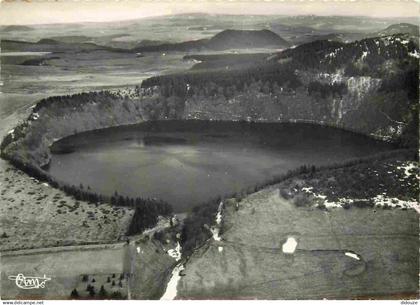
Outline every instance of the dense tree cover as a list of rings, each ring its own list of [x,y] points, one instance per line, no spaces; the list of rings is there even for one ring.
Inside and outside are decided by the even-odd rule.
[[[321,83],[317,81],[313,81],[308,84],[308,91],[309,95],[313,95],[318,96],[321,98],[325,98],[332,95],[333,96],[343,96],[347,91],[347,87],[345,83],[339,83],[335,82],[331,84],[329,83]]]
[[[182,73],[159,76],[150,78],[143,81],[141,87],[146,88],[156,86],[162,87],[162,94],[167,97],[173,95],[185,98],[194,94],[200,91],[205,91],[207,95],[213,95],[222,92],[229,97],[229,88],[233,87],[240,91],[254,83],[260,81],[264,83],[268,82],[272,88],[275,82],[278,85],[284,85],[291,88],[295,88],[302,85],[291,66],[285,64],[271,63],[267,63],[256,67],[241,69],[226,70],[226,69],[207,71],[190,71]]]
[[[331,54],[336,50],[340,48],[344,48],[347,44],[340,42],[336,41],[324,40],[318,40],[312,42],[300,45],[295,48],[291,48],[284,51],[278,55],[278,58],[281,59],[291,58],[291,61],[295,69],[324,69],[326,68],[323,62],[327,54]],[[343,59],[347,62],[348,59]],[[331,66],[331,70],[333,69]]]
[[[183,60],[196,60],[201,62],[195,64],[191,69],[194,70],[209,70],[222,69],[226,70],[230,69],[245,68],[265,64],[267,58],[271,55],[267,53],[257,53],[235,54],[229,53],[227,54],[208,54],[188,55],[184,56]]]
[[[315,193],[327,196],[327,201],[336,202],[341,198],[351,198],[362,199],[356,202],[355,207],[367,207],[375,205],[373,200],[367,200],[375,197],[379,194],[385,193],[387,197],[410,201],[417,198],[419,194],[418,184],[416,182],[416,176],[417,170],[413,169],[412,173],[409,177],[405,177],[405,173],[402,169],[398,170],[397,166],[401,164],[403,160],[417,160],[417,153],[413,150],[407,150],[397,154],[375,158],[370,158],[364,162],[360,162],[349,166],[329,169],[323,171],[319,171],[313,176],[309,174],[304,174],[298,177],[302,180],[309,182]],[[400,182],[404,176],[405,183]]]
[[[172,206],[165,202],[160,200],[159,201],[153,200],[147,200],[143,201],[139,200],[139,201],[135,203],[135,212],[132,219],[127,232],[128,235],[132,235],[141,233],[144,229],[153,227],[157,222],[158,216],[169,216],[172,212]]]
[[[110,198],[84,189],[83,187],[79,187],[63,185],[61,188],[65,193],[72,195],[75,199],[97,204],[110,201],[112,205],[134,207],[135,211],[127,232],[128,235],[140,234],[144,229],[153,227],[157,222],[159,216],[166,216],[172,214],[172,206],[168,203],[162,200],[137,197],[138,198],[131,198],[127,196],[122,196],[115,192]]]
[[[264,116],[264,106],[258,96],[258,91],[272,99],[282,95],[277,104],[278,111],[287,117],[288,113],[294,117],[321,118],[325,120],[335,121],[334,112],[335,99],[341,99],[348,91],[345,81],[329,83],[312,80],[304,84],[295,71],[304,70],[313,73],[337,73],[340,68],[344,73],[344,77],[369,76],[383,80],[382,88],[372,96],[367,97],[356,111],[348,111],[340,123],[349,127],[360,121],[360,129],[373,133],[383,128],[383,134],[389,135],[388,127],[398,129],[398,122],[402,122],[404,139],[399,142],[405,146],[412,146],[417,138],[416,126],[418,106],[411,102],[418,99],[418,69],[412,69],[418,66],[417,45],[406,35],[401,34],[384,37],[369,38],[350,43],[345,43],[334,41],[316,41],[286,50],[276,55],[268,57],[256,67],[199,71],[190,71],[182,73],[149,78],[142,83],[142,87],[147,88],[158,86],[161,92],[161,100],[170,99],[177,105],[178,113],[182,111],[186,100],[197,104],[198,110],[202,110],[199,104],[207,99],[208,103],[221,104],[236,96],[241,103],[241,107],[251,107],[247,110],[251,119],[257,119]],[[153,118],[173,118],[167,108],[165,102],[159,102],[157,107],[150,107]],[[298,96],[307,104],[298,116],[295,112],[295,106],[285,97],[289,92]],[[308,93],[309,99],[297,93],[300,87]],[[215,111],[222,109],[211,106]],[[246,102],[248,98],[255,101]],[[393,136],[399,136],[396,131]],[[294,104],[299,104],[300,100]]]
[[[226,100],[244,93],[251,87],[257,87],[261,93],[277,95],[297,88],[303,85],[296,72],[298,70],[304,70],[316,72],[332,72],[336,73],[338,69],[344,69],[345,75],[350,76],[370,76],[382,79],[399,71],[405,71],[411,67],[418,65],[418,59],[411,54],[417,50],[416,44],[403,35],[395,35],[387,37],[366,39],[347,44],[335,41],[316,41],[286,50],[276,55],[270,56],[256,66],[241,68],[237,67],[230,69],[202,70],[154,77],[144,80],[141,86],[147,89],[158,85],[161,95],[157,108],[150,106],[153,118],[172,117],[167,109],[165,100],[170,99],[176,106],[176,113],[182,111],[186,99],[193,97],[207,98],[222,97]],[[327,97],[342,97],[347,91],[346,85],[342,83],[325,84],[315,80],[305,86],[310,96],[315,98],[320,102],[325,101]],[[412,86],[401,86],[398,82],[390,86],[390,90],[407,90],[412,93]],[[327,110],[328,105],[324,105],[325,115],[332,112]],[[419,81],[412,77],[413,85]],[[223,59],[228,62],[229,57]]]
[[[402,70],[401,72],[395,73],[389,76],[384,79],[379,90],[380,92],[384,92],[388,93],[393,92],[400,90],[407,92],[407,96],[411,103],[417,103],[419,95],[419,86],[418,88],[419,80],[419,66],[412,66],[407,69]]]
[[[367,75],[381,77],[384,72],[382,65],[388,60],[409,60],[413,63],[418,60],[408,55],[418,49],[414,41],[410,39],[404,34],[399,34],[386,37],[369,38],[349,43],[344,43],[326,40],[313,42],[301,45],[293,49],[288,49],[278,55],[280,59],[290,58],[293,66],[297,69],[315,69],[328,72],[333,72],[343,67],[347,76],[354,76]]]
[[[0,145],[1,152],[3,153],[3,150],[10,144],[20,138],[24,137],[25,133],[25,130],[28,126],[29,125],[27,121],[25,121],[20,124],[16,126],[13,130],[13,132],[8,133],[3,139]]]
[[[56,96],[48,97],[39,101],[33,108],[33,113],[37,113],[39,111],[43,108],[77,108],[73,110],[76,110],[83,105],[89,102],[95,101],[99,103],[110,102],[108,103],[118,102],[122,99],[115,94],[108,91],[92,91],[94,92],[80,93],[70,95]]]
[[[189,71],[182,73],[166,75],[151,78],[144,80],[141,86],[143,88],[157,88],[159,95],[154,95],[145,102],[144,109],[147,117],[153,120],[173,118],[180,118],[184,112],[185,103],[187,99],[200,97],[205,98],[221,97],[226,100],[242,93],[247,92],[248,88],[256,89],[260,92],[266,94],[273,93],[277,90],[294,91],[292,90],[302,85],[293,69],[284,64],[272,63],[264,63],[264,64],[249,68],[233,69],[229,69]],[[249,110],[251,116],[252,109]],[[278,66],[282,66],[281,70]]]
[[[215,217],[221,198],[216,198],[205,203],[194,207],[191,213],[184,220],[181,237],[182,253],[183,257],[188,257],[197,248],[204,244],[204,242],[210,238],[212,234],[211,233],[208,226],[213,224],[215,221]]]
[[[239,54],[233,53],[222,53],[220,54],[199,54],[185,55],[182,60],[193,60],[209,62],[219,61],[223,61],[226,63],[236,62],[249,61],[263,61],[271,54],[267,53],[237,53]]]
[[[418,147],[419,143],[419,82],[419,69],[417,65],[408,70],[392,75],[384,80],[379,91],[387,100],[387,103],[381,103],[379,106],[384,113],[390,113],[387,115],[395,120],[404,122],[404,127],[401,135],[398,140],[401,147]]]

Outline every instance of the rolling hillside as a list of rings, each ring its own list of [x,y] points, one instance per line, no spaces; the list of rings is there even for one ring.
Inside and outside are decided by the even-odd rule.
[[[143,44],[133,49],[138,52],[176,51],[210,50],[244,49],[255,48],[283,48],[289,46],[289,43],[278,35],[268,30],[224,30],[211,38],[177,43],[168,43],[145,45]]]
[[[1,40],[2,52],[49,52],[53,53],[64,52],[87,52],[94,51],[103,50],[111,52],[128,52],[127,50],[114,48],[105,46],[100,46],[96,44],[92,43],[84,42],[78,43],[80,42],[71,43],[63,42],[53,39],[46,38],[40,40],[36,42],[32,42],[13,40]]]
[[[404,138],[408,129],[413,136],[403,141],[415,146],[417,114],[418,78],[418,46],[409,36],[402,34],[383,37],[369,38],[347,44],[335,41],[316,41],[272,55],[268,55],[264,61],[260,59],[257,65],[238,65],[234,63],[229,66],[226,62],[218,69],[205,71],[199,69],[181,73],[149,78],[142,83],[143,89],[159,85],[163,95],[168,97],[176,96],[186,100],[184,115],[189,118],[263,120],[305,120],[335,124],[393,140]],[[160,117],[168,112],[163,108],[155,107],[152,115]]]

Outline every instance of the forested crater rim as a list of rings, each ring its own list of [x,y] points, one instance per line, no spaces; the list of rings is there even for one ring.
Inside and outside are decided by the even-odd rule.
[[[134,88],[126,88],[122,90],[92,92],[76,94],[68,96],[56,96],[43,99],[33,106],[30,114],[26,120],[9,132],[2,142],[1,147],[1,156],[30,176],[42,181],[48,182],[50,186],[60,189],[79,200],[95,203],[110,203],[111,199],[93,193],[86,189],[81,190],[77,187],[58,182],[44,168],[50,162],[51,154],[51,146],[57,141],[86,132],[107,132],[115,128],[129,128],[140,123],[152,125],[166,124],[173,122],[182,122],[186,124],[200,123],[205,124],[215,123],[220,124],[235,124],[245,126],[258,126],[298,124],[336,129],[384,142],[384,138],[346,126],[320,120],[290,119],[271,119],[261,118],[245,120],[232,117],[228,119],[191,119],[181,99],[169,97],[166,101],[173,102],[168,110],[169,117],[164,117],[163,113],[159,113],[157,120],[155,110],[156,99],[162,97],[161,88],[157,86],[142,88],[138,86]],[[159,200],[147,200],[143,198],[128,198],[128,200],[114,200],[113,204],[132,206],[142,202],[145,208],[151,204],[158,205],[163,213],[171,213],[171,209],[167,203]],[[142,225],[141,230],[154,224],[156,220]],[[140,228],[133,228],[132,232],[138,232]]]

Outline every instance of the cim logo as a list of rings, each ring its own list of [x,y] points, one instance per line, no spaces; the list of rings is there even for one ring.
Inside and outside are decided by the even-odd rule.
[[[19,274],[15,276],[9,276],[8,279],[14,281],[15,281],[16,286],[22,289],[34,289],[45,288],[45,283],[50,280],[52,279],[47,277],[46,277],[45,273],[43,277],[27,277],[22,274]]]

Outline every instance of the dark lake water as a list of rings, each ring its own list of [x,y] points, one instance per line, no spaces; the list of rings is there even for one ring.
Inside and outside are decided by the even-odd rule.
[[[392,149],[390,145],[376,141],[363,136],[331,128],[306,124],[223,122],[193,121],[163,121],[159,122],[148,122],[132,126],[119,127],[78,134],[58,141],[52,147],[52,158],[48,170],[56,179],[69,184],[90,186],[92,191],[111,196],[115,191],[124,196],[162,199],[172,204],[176,212],[186,212],[190,207],[221,195],[225,195],[250,187],[303,165],[325,165]]]

